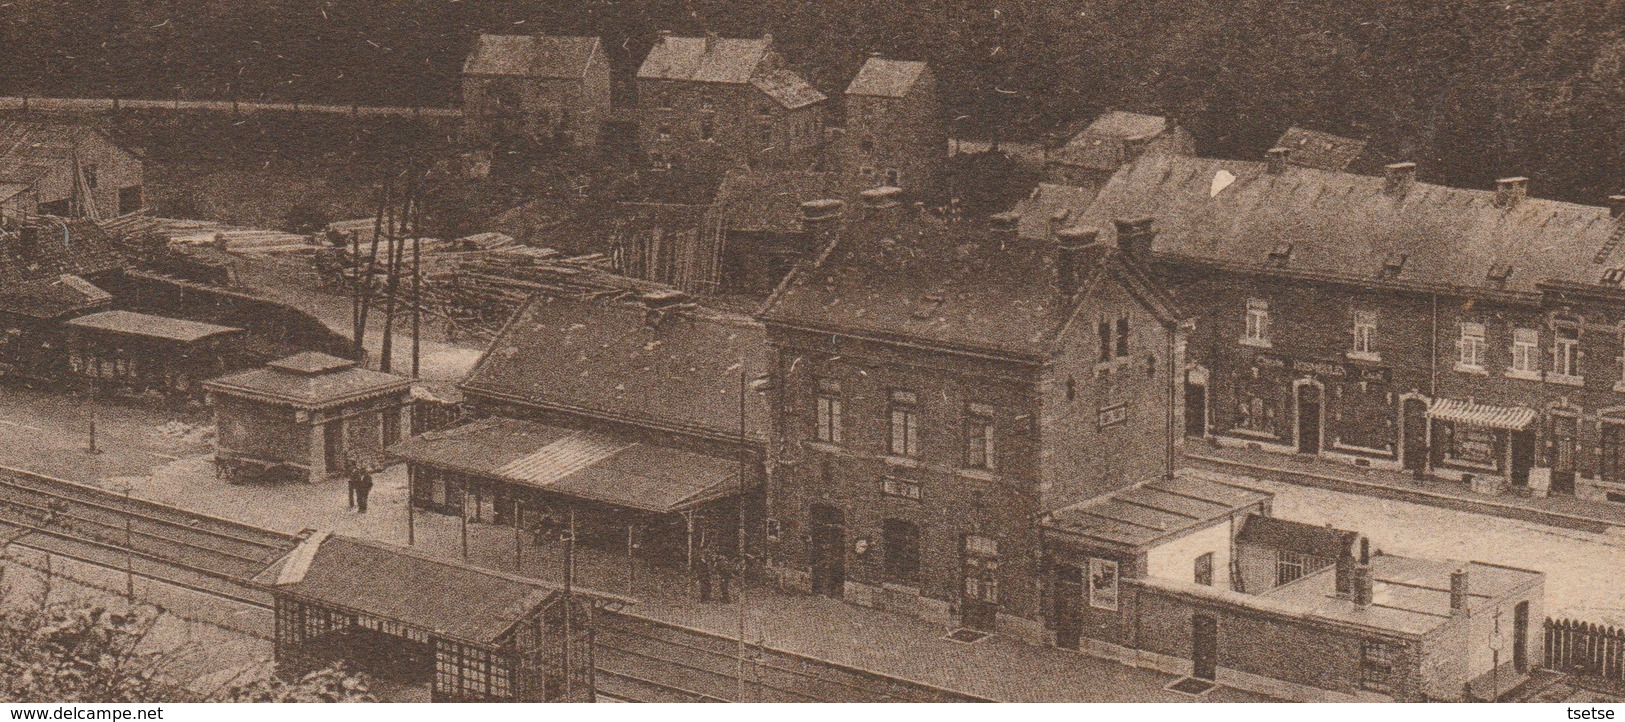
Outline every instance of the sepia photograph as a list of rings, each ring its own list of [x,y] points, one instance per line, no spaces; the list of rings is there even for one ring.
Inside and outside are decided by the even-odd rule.
[[[0,703],[17,719],[203,719],[189,703],[342,702],[1154,703],[1231,703],[1228,719],[1259,722],[1263,703],[1540,703],[1603,720],[1625,696],[1625,0],[0,0]]]

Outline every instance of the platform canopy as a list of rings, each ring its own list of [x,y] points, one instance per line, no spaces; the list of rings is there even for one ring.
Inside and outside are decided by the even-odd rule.
[[[112,310],[82,316],[69,320],[66,324],[79,328],[186,343],[192,343],[216,336],[241,332],[242,329],[195,321],[120,310]]]
[[[614,435],[560,428],[515,419],[489,418],[452,428],[420,435],[390,448],[389,452],[409,462],[530,487],[567,496],[645,512],[666,513],[682,511],[739,492],[739,461],[642,443]]]
[[[1476,403],[1471,401],[1448,399],[1436,399],[1431,405],[1427,413],[1430,418],[1473,426],[1514,431],[1520,431],[1528,427],[1536,418],[1536,413],[1531,409],[1524,407],[1505,407]]]

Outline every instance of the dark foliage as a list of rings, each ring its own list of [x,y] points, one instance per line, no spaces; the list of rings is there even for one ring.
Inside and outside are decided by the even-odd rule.
[[[868,50],[931,61],[939,68],[958,133],[1015,139],[1109,106],[1175,115],[1198,136],[1205,154],[1257,158],[1289,123],[1372,138],[1381,154],[1417,160],[1426,179],[1481,188],[1498,175],[1530,175],[1537,193],[1591,202],[1620,187],[1625,145],[1625,4],[1611,0],[1043,0],[992,4],[970,0],[396,0],[16,0],[0,5],[0,93],[144,97],[268,98],[399,104],[452,104],[462,59],[478,31],[600,34],[623,82],[660,29],[753,36],[769,29],[784,52],[826,90],[839,90]]]

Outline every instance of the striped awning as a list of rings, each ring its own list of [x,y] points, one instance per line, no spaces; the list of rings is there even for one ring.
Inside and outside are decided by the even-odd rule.
[[[1429,418],[1474,426],[1517,431],[1525,429],[1537,418],[1534,410],[1524,407],[1504,407],[1452,399],[1438,399],[1433,401],[1428,411]]]

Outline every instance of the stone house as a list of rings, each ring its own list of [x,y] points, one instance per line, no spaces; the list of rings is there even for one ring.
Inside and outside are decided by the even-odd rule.
[[[116,143],[104,133],[92,127],[51,122],[0,121],[0,187],[11,199],[0,198],[0,207],[10,216],[23,212],[74,218],[109,219],[141,210],[144,206],[143,185],[143,161],[134,153]]]
[[[465,142],[479,148],[527,146],[546,140],[573,147],[597,148],[611,109],[609,61],[598,38],[539,35],[480,35],[462,70],[462,95]]]
[[[834,148],[835,162],[853,192],[878,186],[901,187],[913,198],[928,197],[938,189],[947,157],[947,136],[935,78],[926,62],[887,59],[871,54],[843,93],[844,131]]]

